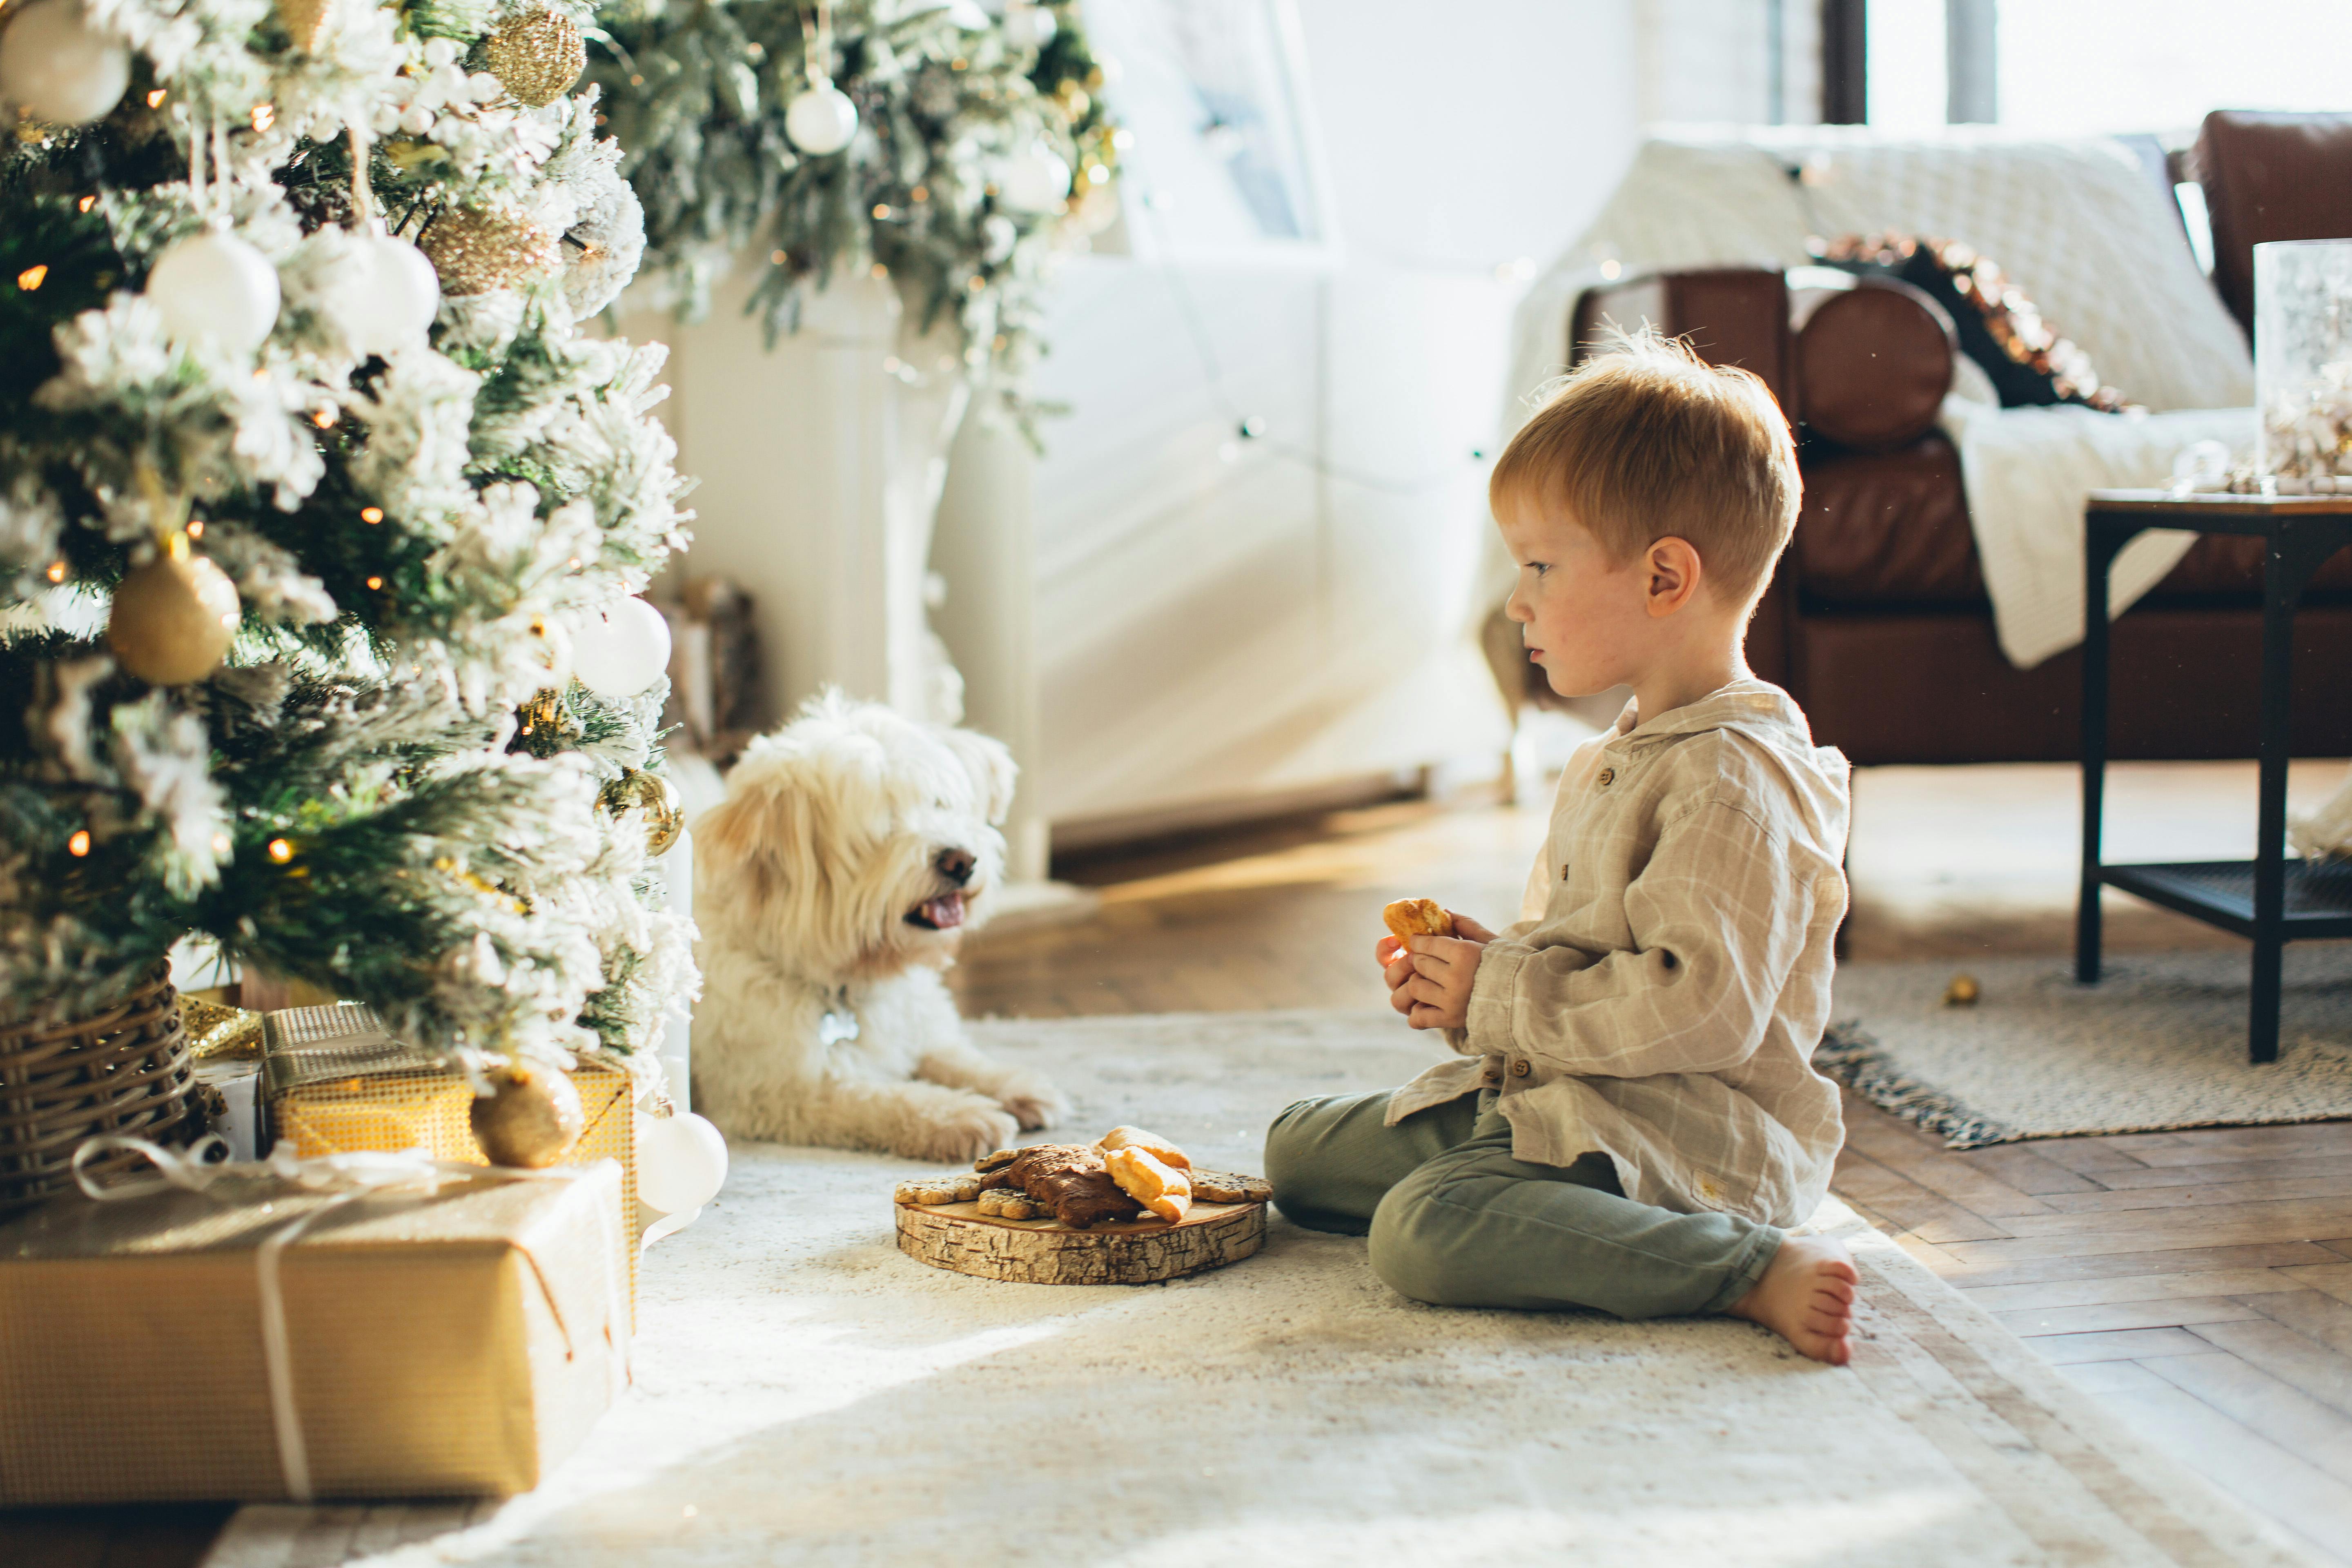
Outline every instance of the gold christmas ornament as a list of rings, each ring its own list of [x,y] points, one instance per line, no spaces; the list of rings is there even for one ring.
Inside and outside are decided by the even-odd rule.
[[[1973,976],[1960,973],[1951,979],[1943,996],[1944,1005],[1948,1006],[1972,1006],[1979,1001],[1980,994],[1979,983]]]
[[[334,0],[276,0],[276,15],[296,48],[305,53],[317,54],[324,41],[334,7]]]
[[[184,994],[177,999],[183,1031],[187,1039],[191,1056],[199,1060],[257,1060],[262,1053],[263,1013]]]
[[[583,73],[587,61],[583,37],[577,25],[568,17],[550,9],[520,12],[501,24],[485,41],[486,67],[520,102],[533,108],[544,106],[564,93]]]
[[[583,1100],[567,1074],[539,1065],[518,1062],[488,1072],[493,1093],[475,1098],[468,1115],[472,1131],[486,1157],[495,1165],[537,1169],[555,1165],[580,1138],[586,1125]]]
[[[415,242],[432,263],[446,294],[458,297],[517,286],[555,268],[560,260],[558,237],[534,223],[472,209],[450,208],[433,219]]]
[[[563,713],[563,698],[561,692],[552,689],[541,689],[526,700],[518,710],[521,732],[528,735],[537,730],[554,727]]]
[[[625,770],[620,777],[605,784],[599,792],[599,804],[617,816],[632,809],[643,810],[646,827],[648,854],[656,858],[667,852],[677,841],[685,827],[685,810],[679,794],[667,779],[641,770]]]
[[[180,685],[201,679],[216,668],[234,640],[242,614],[236,585],[207,558],[191,554],[185,534],[174,532],[155,558],[128,574],[114,593],[106,635],[120,666],[131,675],[155,685]]]

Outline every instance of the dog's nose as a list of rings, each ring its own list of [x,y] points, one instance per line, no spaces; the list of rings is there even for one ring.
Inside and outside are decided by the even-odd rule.
[[[959,847],[941,850],[935,858],[934,866],[940,874],[960,886],[968,883],[974,870],[975,856]]]

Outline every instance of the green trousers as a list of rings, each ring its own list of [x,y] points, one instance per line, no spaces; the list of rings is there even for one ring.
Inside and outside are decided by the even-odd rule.
[[[1515,1160],[1509,1125],[1486,1095],[1460,1098],[1384,1126],[1390,1091],[1300,1100],[1281,1113],[1269,1130],[1265,1160],[1276,1204],[1290,1220],[1308,1228],[1369,1237],[1370,1259],[1378,1277],[1402,1295],[1434,1305],[1543,1310],[1592,1307],[1628,1320],[1722,1311],[1754,1287],[1779,1247],[1783,1234],[1771,1226],[1722,1213],[1681,1214],[1624,1198],[1610,1158],[1595,1152],[1563,1168]]]

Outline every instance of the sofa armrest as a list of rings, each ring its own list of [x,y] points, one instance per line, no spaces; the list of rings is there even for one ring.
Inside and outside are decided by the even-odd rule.
[[[2205,117],[2195,148],[2195,165],[2205,197],[2211,236],[2214,283],[2230,310],[2251,335],[2253,326],[2252,247],[2263,242],[2352,237],[2352,115],[2217,110]]]
[[[1788,290],[1780,270],[1755,266],[1666,270],[1640,276],[1585,292],[1572,313],[1568,359],[1572,366],[1605,345],[1610,328],[1634,329],[1645,322],[1665,336],[1687,338],[1695,351],[1711,363],[1743,367],[1761,378],[1793,426],[1800,416],[1793,369]]]

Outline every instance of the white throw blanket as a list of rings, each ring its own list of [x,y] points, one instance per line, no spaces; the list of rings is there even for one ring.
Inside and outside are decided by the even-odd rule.
[[[2159,487],[2169,479],[2174,455],[2201,440],[2219,440],[2241,455],[2253,444],[2254,426],[2252,408],[2177,410],[2143,416],[2115,416],[2074,406],[2003,409],[1951,396],[1939,421],[1958,452],[1979,560],[2003,652],[2015,666],[2028,669],[2082,640],[2084,623],[2084,549],[2082,521],[2087,493],[2094,489]],[[2117,555],[2109,576],[2109,613],[2116,616],[2160,581],[2195,542],[2195,533],[2164,529],[2140,534]]]
[[[2242,334],[2197,267],[2174,216],[2127,147],[2107,139],[2035,142],[1969,128],[1923,141],[1885,142],[1859,128],[1809,127],[1680,133],[1649,142],[1585,235],[1533,286],[1520,308],[1503,424],[1506,437],[1527,418],[1528,394],[1564,369],[1570,315],[1579,296],[1610,278],[1657,268],[1748,263],[1785,267],[1807,263],[1806,237],[1887,232],[1961,239],[1997,262],[2049,321],[2088,351],[2105,380],[2155,413],[2128,418],[2074,409],[1991,409],[1948,400],[1943,422],[1959,452],[1977,543],[2004,652],[2029,668],[2081,638],[2083,503],[2089,489],[2161,483],[2179,452],[2204,438],[2251,447],[2252,363]],[[2146,535],[2124,553],[2112,578],[2111,605],[2118,612],[2163,577],[2188,546],[2189,535]],[[1496,598],[1507,591],[1508,565],[1496,544],[1488,556]]]

